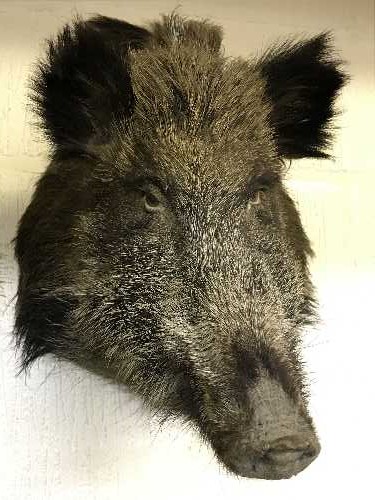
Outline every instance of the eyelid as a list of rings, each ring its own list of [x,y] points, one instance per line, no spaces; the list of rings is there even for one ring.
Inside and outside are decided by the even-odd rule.
[[[251,193],[255,191],[262,190],[266,191],[268,189],[273,187],[280,180],[280,176],[276,173],[272,172],[268,172],[263,174],[262,174],[252,178],[249,184],[249,192]]]
[[[162,181],[158,178],[153,176],[139,176],[141,177],[137,177],[131,181],[131,185],[135,186],[141,189],[146,187],[151,188],[155,188],[155,187],[164,195],[166,195],[167,191],[168,188],[164,186]],[[152,191],[152,189],[149,190]]]

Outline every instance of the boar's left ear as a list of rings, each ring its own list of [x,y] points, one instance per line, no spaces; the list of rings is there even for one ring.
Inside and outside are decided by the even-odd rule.
[[[36,111],[40,118],[43,129],[57,151],[85,152],[89,143],[99,143],[105,141],[109,126],[113,120],[126,122],[132,112],[134,101],[130,75],[129,49],[139,49],[147,44],[152,35],[146,29],[118,20],[99,16],[86,21],[78,19],[70,25],[66,25],[54,40],[49,40],[46,58],[39,63],[36,74],[31,83],[31,97]]]
[[[322,157],[329,157],[325,150],[329,146],[331,137],[329,126],[334,114],[333,104],[336,97],[346,80],[346,75],[340,70],[341,62],[334,59],[331,54],[330,38],[329,34],[325,33],[309,40],[295,43],[288,42],[281,46],[270,49],[258,63],[258,68],[266,80],[266,89],[272,102],[271,123],[275,133],[275,138],[279,154],[285,158]]]

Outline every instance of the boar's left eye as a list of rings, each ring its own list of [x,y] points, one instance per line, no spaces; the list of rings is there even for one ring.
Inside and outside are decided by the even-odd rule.
[[[248,201],[248,207],[249,209],[251,205],[260,205],[265,200],[266,194],[269,188],[266,186],[261,186],[251,192]]]
[[[247,209],[254,205],[260,205],[266,201],[268,195],[270,190],[280,181],[279,175],[272,172],[268,172],[261,175],[252,178],[248,187],[248,198]]]

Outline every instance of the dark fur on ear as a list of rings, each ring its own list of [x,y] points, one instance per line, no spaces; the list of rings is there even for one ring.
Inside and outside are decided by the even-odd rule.
[[[331,135],[329,128],[330,122],[334,115],[333,103],[338,93],[346,80],[346,76],[340,69],[341,62],[333,59],[329,33],[324,33],[312,39],[296,43],[290,42],[271,48],[259,61],[258,66],[267,83],[267,90],[272,102],[273,108],[271,120],[275,133],[275,137],[280,155],[286,158],[319,157],[328,157],[325,149],[330,145]]]
[[[87,26],[99,32],[104,36],[106,41],[110,41],[125,48],[136,49],[140,49],[144,48],[148,41],[151,41],[152,35],[147,29],[137,26],[131,24],[121,20],[104,16],[97,16],[86,21]]]
[[[89,142],[99,142],[105,140],[109,124],[114,120],[126,120],[132,112],[134,101],[129,70],[128,53],[129,49],[137,49],[146,44],[152,35],[147,30],[122,21],[98,16],[86,22],[78,19],[71,25],[66,25],[54,40],[49,41],[46,59],[40,62],[31,87],[32,91],[31,96],[36,112],[40,116],[43,129],[58,151],[67,151],[84,152]]]

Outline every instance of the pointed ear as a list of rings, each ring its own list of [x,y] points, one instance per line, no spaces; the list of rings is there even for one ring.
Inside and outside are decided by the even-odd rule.
[[[85,22],[78,19],[71,25],[66,25],[54,40],[49,40],[46,58],[39,63],[36,74],[31,83],[31,98],[34,104],[34,108],[41,119],[43,129],[58,151],[66,151],[85,152],[89,143],[99,143],[105,140],[109,125],[116,120],[126,121],[131,115],[134,103],[134,96],[132,90],[129,63],[129,49],[137,49],[147,44],[151,35],[147,30],[118,20],[102,17],[97,17]]]
[[[271,123],[274,130],[277,147],[280,155],[286,158],[321,157],[329,157],[325,150],[329,146],[331,138],[330,125],[335,112],[333,107],[336,96],[346,80],[344,73],[340,70],[341,62],[333,59],[329,33],[324,33],[310,40],[294,43],[288,42],[280,46],[270,49],[259,62],[258,67],[266,82],[266,89],[272,103]]]

